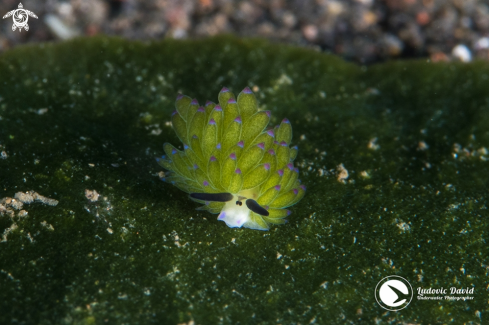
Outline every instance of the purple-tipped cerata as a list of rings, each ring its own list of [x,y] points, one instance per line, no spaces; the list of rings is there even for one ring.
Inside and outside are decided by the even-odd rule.
[[[252,94],[252,92],[250,88],[249,87],[245,87],[242,92],[246,94]]]

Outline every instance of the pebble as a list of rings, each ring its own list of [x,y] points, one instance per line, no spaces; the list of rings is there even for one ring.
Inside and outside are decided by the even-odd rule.
[[[282,1],[244,0],[240,1],[208,0],[191,1],[186,0],[111,1],[95,0],[79,1],[51,0],[48,5],[43,2],[30,2],[26,7],[38,16],[40,20],[33,20],[29,34],[11,32],[11,21],[2,25],[0,29],[0,53],[19,44],[35,41],[39,42],[68,39],[80,35],[94,35],[99,33],[142,40],[166,37],[180,39],[210,36],[225,33],[240,36],[258,36],[299,45],[312,45],[362,63],[367,63],[394,58],[414,57],[429,58],[433,61],[457,60],[468,63],[475,58],[489,60],[489,8],[483,0],[355,0]],[[10,1],[1,1],[0,14],[8,12],[18,6]]]
[[[478,39],[475,44],[474,48],[477,50],[488,49],[489,47],[489,37],[483,37],[479,39]]]
[[[44,19],[45,24],[47,25],[49,29],[58,39],[65,40],[73,38],[81,34],[80,33],[65,23],[61,18],[57,16],[52,14],[47,14]]]
[[[472,56],[471,52],[468,48],[468,47],[462,44],[459,44],[452,49],[452,55],[457,59],[463,62],[469,62],[472,60]]]

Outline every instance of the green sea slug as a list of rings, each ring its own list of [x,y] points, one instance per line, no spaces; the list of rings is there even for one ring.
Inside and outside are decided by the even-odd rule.
[[[304,195],[306,188],[298,178],[299,170],[292,164],[298,153],[297,145],[291,148],[292,130],[290,122],[286,119],[274,128],[267,129],[270,118],[270,111],[259,111],[256,98],[248,86],[236,98],[226,87],[222,89],[218,96],[219,106],[207,100],[205,107],[199,106],[197,100],[183,95],[178,95],[176,102],[176,110],[172,115],[172,125],[177,135],[183,144],[183,151],[177,149],[169,143],[164,144],[165,157],[157,158],[158,163],[167,170],[162,180],[169,183],[190,194],[191,199],[204,205],[197,210],[205,210],[215,214],[219,213],[218,220],[224,221],[229,227],[243,227],[268,231],[270,224],[284,224],[291,211],[284,209],[300,201]]]

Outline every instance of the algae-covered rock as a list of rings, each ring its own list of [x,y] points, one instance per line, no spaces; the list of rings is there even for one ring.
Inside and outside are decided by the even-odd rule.
[[[0,206],[0,323],[29,324],[109,324],[188,323],[202,324],[295,323],[485,323],[488,317],[487,282],[489,267],[488,231],[489,137],[489,65],[481,62],[468,65],[402,61],[363,68],[315,51],[257,41],[220,38],[197,41],[166,41],[148,44],[93,37],[60,44],[18,48],[0,55],[0,200],[33,192],[59,202],[56,206],[32,201],[15,210],[12,200]],[[170,123],[177,93],[184,93],[200,101],[217,101],[216,95],[224,85],[236,93],[248,86],[254,91],[261,109],[271,110],[271,126],[288,117],[294,131],[291,144],[300,148],[295,162],[308,189],[304,198],[290,209],[289,223],[264,231],[229,228],[189,199],[185,193],[159,180],[162,169],[154,159],[163,155],[163,142],[179,143]],[[411,303],[399,312],[387,311],[377,304],[374,291],[380,279],[396,274],[408,280],[415,292]],[[474,288],[473,294],[454,294],[472,300],[420,300],[417,289]]]

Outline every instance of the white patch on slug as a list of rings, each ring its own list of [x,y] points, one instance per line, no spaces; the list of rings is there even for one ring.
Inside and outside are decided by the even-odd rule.
[[[247,206],[245,202],[247,198],[255,199],[258,197],[259,191],[258,193],[259,188],[258,187],[254,189],[250,189],[242,191],[237,194],[233,194],[233,200],[226,202],[219,215],[218,218],[219,221],[224,221],[228,227],[233,228],[241,228],[243,225],[247,228],[263,230],[260,226],[255,224],[250,217],[251,210]],[[241,201],[241,205],[236,202]]]
[[[236,201],[238,201],[238,196],[234,195],[233,200],[226,203],[218,216],[218,220],[224,221],[228,227],[234,228],[238,228],[242,227],[244,223],[248,222],[250,218],[250,211],[244,203],[244,202],[240,205],[236,204]]]

